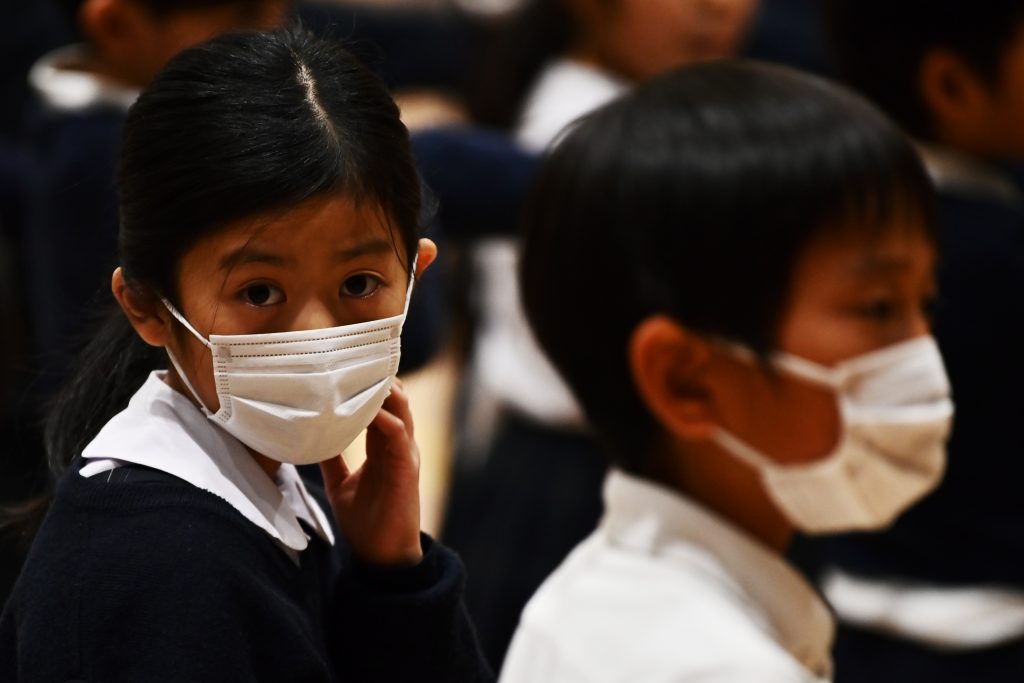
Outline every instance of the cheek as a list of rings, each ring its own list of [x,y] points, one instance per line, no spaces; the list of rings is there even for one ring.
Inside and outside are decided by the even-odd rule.
[[[730,3],[729,14],[722,31],[723,43],[731,55],[738,52],[746,37],[749,32],[756,13],[758,3],[747,0],[742,0]]]
[[[179,19],[172,19],[163,37],[166,55],[168,61],[179,52],[195,46],[221,34],[239,27],[233,17],[224,12],[207,15],[194,16],[186,13]]]
[[[1004,70],[995,97],[991,124],[989,129],[994,138],[991,142],[991,146],[1009,156],[1024,158],[1024,46],[1018,46],[1009,55],[1004,65]]]
[[[744,423],[744,430],[734,429],[739,435],[778,463],[802,463],[815,461],[827,455],[835,448],[840,432],[840,416],[835,394],[826,388],[813,385],[781,375],[772,378],[759,371],[756,379],[746,381],[738,395],[743,404],[735,416]]]
[[[779,382],[778,401],[777,405],[782,413],[772,431],[773,438],[780,443],[779,457],[781,461],[791,463],[811,462],[820,459],[830,453],[836,446],[840,433],[841,420],[836,394],[829,389],[782,377]]]
[[[1018,90],[1011,94],[1000,112],[1000,119],[998,123],[998,136],[993,142],[994,148],[1001,151],[1003,156],[1018,159],[1024,159],[1024,91]],[[1024,77],[1020,80],[1024,83]]]
[[[279,2],[275,1],[269,3],[261,9],[259,16],[256,23],[256,27],[265,30],[272,30],[280,27],[287,21],[289,8],[287,2]]]
[[[790,315],[785,316],[779,332],[779,347],[795,355],[829,366],[843,360],[883,346],[876,330],[866,329],[859,319],[846,315],[823,303],[793,305]]]

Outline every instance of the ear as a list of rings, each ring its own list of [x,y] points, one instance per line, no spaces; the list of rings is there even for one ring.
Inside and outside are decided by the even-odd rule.
[[[633,380],[644,403],[666,431],[678,438],[686,440],[702,440],[710,438],[718,428],[712,399],[713,393],[706,381],[713,352],[709,344],[667,316],[657,315],[644,320],[635,329],[630,340],[629,359]]]
[[[427,238],[420,238],[418,245],[418,254],[416,264],[415,280],[419,280],[430,265],[436,260],[438,252],[436,244],[431,240]]]
[[[113,273],[111,288],[115,298],[134,329],[147,344],[157,347],[165,347],[171,338],[171,318],[160,300],[150,292],[143,292],[125,280],[121,267],[117,267]]]
[[[943,138],[949,137],[946,131],[963,131],[967,128],[974,128],[982,122],[989,95],[989,90],[984,80],[961,58],[951,51],[943,48],[935,48],[926,52],[920,64],[918,85],[922,100],[930,112],[939,136]]]

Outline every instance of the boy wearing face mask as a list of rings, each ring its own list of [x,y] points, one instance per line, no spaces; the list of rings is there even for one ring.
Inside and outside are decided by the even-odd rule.
[[[526,215],[527,234],[521,270],[524,306],[538,340],[569,385],[605,444],[613,466],[604,488],[605,515],[598,527],[541,588],[525,610],[501,677],[506,682],[597,681],[807,682],[831,680],[832,621],[824,603],[782,556],[795,531],[818,532],[876,528],[889,522],[936,486],[944,467],[944,446],[952,411],[945,373],[924,312],[933,289],[934,241],[931,188],[915,151],[891,123],[861,99],[826,82],[774,66],[724,62],[681,69],[596,112],[574,128],[546,162]]]

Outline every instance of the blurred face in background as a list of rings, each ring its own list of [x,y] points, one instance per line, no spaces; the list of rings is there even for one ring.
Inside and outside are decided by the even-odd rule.
[[[734,56],[742,45],[758,6],[758,0],[566,0],[580,27],[575,56],[613,72],[631,81],[641,82],[682,64]]]
[[[225,32],[244,29],[270,29],[278,27],[285,21],[290,3],[286,0],[263,0],[215,3],[204,6],[187,6],[168,12],[156,13],[142,0],[86,0],[78,15],[83,31],[100,61],[99,68],[108,74],[128,83],[141,87],[148,83],[172,57],[184,50]]]

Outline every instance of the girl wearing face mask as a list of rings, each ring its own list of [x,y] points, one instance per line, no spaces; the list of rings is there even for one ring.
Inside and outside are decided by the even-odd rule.
[[[605,513],[598,527],[546,582],[526,607],[501,677],[511,683],[665,681],[792,683],[831,680],[832,617],[815,592],[782,557],[794,534],[874,529],[885,526],[937,484],[944,469],[944,447],[952,412],[948,382],[924,312],[933,292],[934,243],[932,188],[912,147],[883,116],[855,95],[808,75],[753,63],[725,62],[685,68],[654,81],[581,121],[546,161],[526,214],[527,233],[520,274],[524,305],[538,340],[569,385],[607,449],[613,467],[604,486]]]
[[[421,189],[397,109],[381,83],[346,53],[299,30],[226,36],[180,54],[142,94],[126,120],[118,183],[121,201],[120,266],[113,272],[112,291],[118,305],[79,361],[78,374],[58,403],[48,429],[51,462],[63,475],[17,586],[0,619],[0,678],[5,680],[374,681],[491,679],[461,604],[462,571],[456,556],[419,532],[418,456],[407,399],[397,379],[402,326],[415,283],[437,253],[431,241],[418,239]],[[340,454],[364,428],[367,432],[367,462],[350,472]],[[302,482],[295,465],[320,463],[327,497]]]

